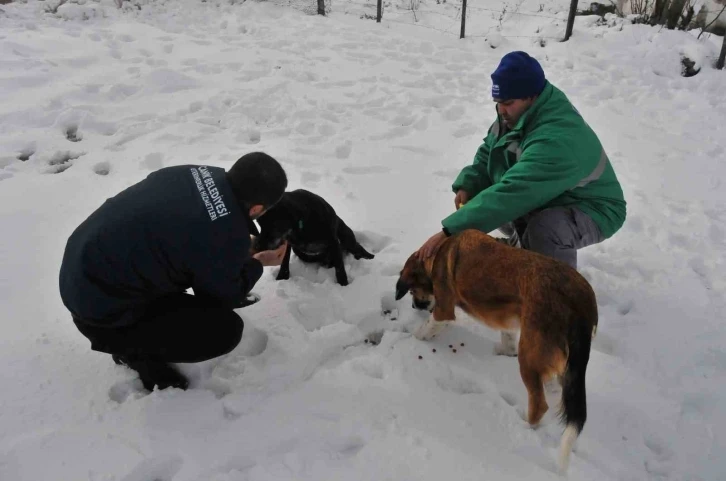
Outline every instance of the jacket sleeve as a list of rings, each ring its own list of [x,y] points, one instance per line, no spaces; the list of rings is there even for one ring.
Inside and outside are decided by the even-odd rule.
[[[574,188],[585,175],[574,154],[569,147],[551,139],[533,139],[523,150],[520,160],[505,173],[501,181],[485,189],[460,209],[442,221],[443,226],[452,234],[468,229],[477,229],[487,233],[498,227],[540,207],[569,189]]]
[[[453,193],[461,189],[467,192],[470,196],[474,196],[492,184],[487,171],[490,148],[488,136],[478,149],[475,155],[473,163],[462,170],[452,186]]]
[[[452,190],[456,192],[461,189],[465,190],[470,196],[474,196],[492,184],[487,172],[487,167],[490,148],[486,141],[477,149],[472,165],[466,166],[460,173],[452,186]]]
[[[222,262],[228,259],[213,260],[209,259],[210,263],[205,266],[200,266],[195,270],[192,288],[197,293],[217,299],[229,307],[240,307],[247,294],[251,290],[262,275],[263,267],[261,263],[253,258],[247,258],[239,269],[239,263],[229,262]]]

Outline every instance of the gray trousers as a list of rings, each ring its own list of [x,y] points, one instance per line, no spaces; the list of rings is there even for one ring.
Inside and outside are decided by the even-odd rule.
[[[519,239],[522,248],[552,257],[568,264],[577,269],[577,250],[604,240],[600,230],[591,217],[575,207],[553,207],[530,213],[500,228],[503,233],[511,237],[515,232]]]

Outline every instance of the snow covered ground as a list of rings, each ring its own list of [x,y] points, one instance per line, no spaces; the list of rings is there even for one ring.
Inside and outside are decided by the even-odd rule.
[[[540,428],[532,431],[522,419],[527,397],[514,359],[494,356],[495,333],[465,318],[433,343],[420,343],[408,333],[422,318],[404,301],[393,301],[394,283],[405,258],[435,231],[452,206],[451,181],[468,164],[494,116],[489,75],[505,52],[524,48],[540,60],[549,79],[567,93],[604,142],[627,194],[629,218],[616,237],[581,252],[581,270],[597,291],[601,315],[588,372],[588,421],[573,454],[569,479],[714,481],[724,479],[726,443],[726,202],[723,183],[726,165],[726,73],[709,67],[722,40],[613,21],[607,26],[579,16],[572,42],[539,41],[537,30],[557,37],[565,28],[561,20],[513,15],[497,33],[498,14],[481,15],[469,28],[483,36],[459,41],[458,35],[386,21],[381,24],[344,14],[346,2],[335,4],[328,19],[269,4],[159,0],[138,10],[117,11],[110,0],[63,5],[57,15],[44,13],[42,1],[0,6],[0,395],[0,480],[247,481],[286,480],[555,480],[555,455],[562,429],[551,411]],[[228,357],[181,367],[192,379],[192,389],[143,393],[133,373],[94,351],[74,327],[58,296],[57,275],[67,235],[108,197],[161,167],[194,162],[225,167],[252,149],[266,151],[284,163],[293,188],[303,187],[325,196],[376,256],[373,261],[346,260],[351,286],[337,286],[333,271],[303,265],[293,257],[290,281],[276,282],[270,268],[255,289],[264,300],[240,312],[247,325],[242,343]],[[441,30],[452,22],[448,3],[420,3],[419,21]],[[699,61],[703,71],[691,79],[679,76],[682,51]],[[562,18],[569,1],[546,2],[543,12]],[[521,11],[537,11],[538,2],[526,2]]]

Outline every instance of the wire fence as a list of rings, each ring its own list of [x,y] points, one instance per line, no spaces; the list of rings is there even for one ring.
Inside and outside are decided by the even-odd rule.
[[[521,2],[512,9],[508,9],[506,5],[499,9],[469,5],[463,0],[462,3],[430,5],[425,9],[418,9],[416,0],[407,4],[394,6],[387,2],[383,4],[379,14],[376,10],[376,0],[365,2],[349,1],[336,5],[336,12],[341,8],[347,13],[362,12],[361,17],[384,23],[403,24],[451,35],[457,34],[461,38],[489,38],[495,35],[502,38],[525,38],[563,41],[566,33],[565,25],[568,19],[568,12],[548,12],[544,10],[544,5],[540,5],[540,11],[520,11]],[[532,19],[543,19],[549,24],[542,27],[533,27],[530,36],[524,33],[512,35],[504,34],[504,27],[515,17],[526,17]]]
[[[419,9],[421,0],[385,0],[369,0],[361,2],[354,0],[258,0],[298,9],[310,14],[320,14],[325,15],[333,11],[333,2],[335,2],[335,11],[359,14],[361,18],[374,20],[378,22],[393,23],[436,31],[446,35],[455,35],[455,28],[459,28],[459,38],[485,38],[493,48],[502,38],[530,38],[544,46],[549,40],[566,41],[571,37],[575,18],[578,12],[578,0],[570,0],[569,9],[546,13],[544,4],[539,4],[539,11],[519,11],[526,0],[505,0],[501,8],[493,8],[477,5],[467,5],[468,0],[460,0],[447,4],[447,0],[436,0],[436,6],[430,4],[423,10]],[[516,17],[543,19],[532,35],[520,34],[508,35],[503,27]],[[582,13],[602,15],[618,11],[614,6],[604,6],[596,1],[588,5],[589,11]],[[722,69],[726,61],[726,34],[716,67]],[[467,32],[467,18],[471,19],[470,24],[473,31]],[[443,19],[441,22],[426,21],[433,17]],[[489,14],[489,21],[482,21],[482,14]],[[484,31],[476,31],[483,27]],[[545,21],[551,22],[548,26]]]
[[[310,14],[326,14],[332,11],[348,13],[379,22],[405,25],[435,31],[448,35],[457,35],[461,38],[489,38],[493,36],[500,38],[529,38],[542,41],[551,40],[563,41],[570,37],[574,20],[574,13],[577,7],[577,0],[571,0],[570,12],[548,12],[544,10],[544,4],[540,4],[538,11],[519,11],[525,0],[515,0],[514,4],[505,3],[502,8],[496,9],[475,4],[467,6],[467,0],[454,3],[438,0],[436,5],[431,4],[424,9],[420,9],[420,0],[398,0],[399,4],[394,4],[395,0],[369,0],[365,1],[347,0],[266,0],[272,3],[292,7]],[[503,33],[503,27],[517,16],[543,20],[555,24],[544,27],[545,32],[538,29],[530,35],[524,34],[508,35]]]

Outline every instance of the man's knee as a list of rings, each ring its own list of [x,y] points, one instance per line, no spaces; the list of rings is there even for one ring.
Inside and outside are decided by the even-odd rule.
[[[546,209],[534,215],[527,224],[525,232],[522,241],[524,248],[537,251],[541,249],[547,250],[550,248],[569,249],[575,247],[573,226],[567,209],[551,208],[553,209]]]
[[[240,316],[233,312],[231,312],[229,317],[226,321],[224,328],[220,334],[220,353],[217,355],[223,355],[232,351],[241,341],[244,328],[244,322]]]

